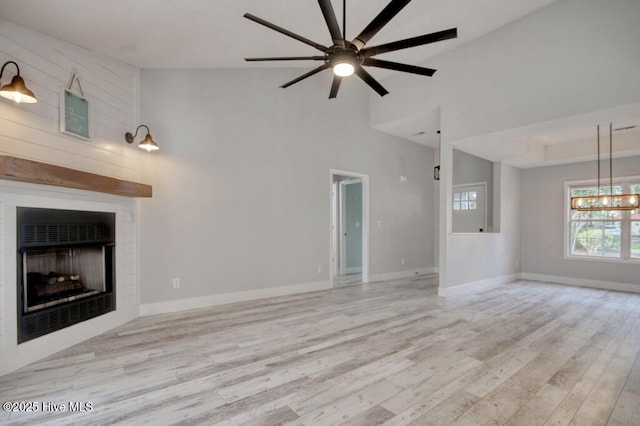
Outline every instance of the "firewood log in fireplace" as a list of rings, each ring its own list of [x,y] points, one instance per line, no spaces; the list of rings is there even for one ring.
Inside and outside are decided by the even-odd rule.
[[[84,286],[78,275],[64,274],[60,274],[52,271],[45,275],[38,272],[29,272],[27,275],[27,286],[29,287],[30,293],[38,297],[54,295],[58,293],[74,290],[84,289]]]

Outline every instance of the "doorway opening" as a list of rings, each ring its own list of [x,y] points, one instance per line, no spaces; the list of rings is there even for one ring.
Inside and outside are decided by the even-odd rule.
[[[337,170],[331,170],[331,246],[330,250],[331,280],[334,287],[339,287],[369,282],[369,180],[367,175]]]

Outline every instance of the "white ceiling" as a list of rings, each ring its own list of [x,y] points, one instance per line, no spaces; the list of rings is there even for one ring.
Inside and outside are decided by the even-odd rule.
[[[492,161],[500,161],[521,168],[525,168],[593,160],[597,159],[597,125],[600,124],[601,154],[609,155],[609,123],[613,120],[613,129],[612,136],[614,157],[619,157],[640,155],[640,104],[631,104],[626,106],[602,110],[509,130],[456,142],[456,147],[461,150]]]
[[[330,45],[330,37],[317,2],[313,0],[22,0],[0,0],[0,16],[5,19],[70,42],[141,68],[191,68],[265,66],[285,66],[312,67],[309,63],[246,64],[243,57],[307,55],[318,53],[311,47],[243,18],[244,13],[250,13],[324,45]],[[387,60],[402,60],[414,64],[483,35],[554,1],[550,0],[413,0],[368,44],[373,45],[456,27],[460,30],[458,39],[384,55]],[[389,0],[347,0],[347,36],[352,39],[385,7]],[[342,23],[342,0],[332,0],[338,19]]]
[[[245,63],[244,57],[314,55],[319,52],[304,44],[243,18],[244,13],[250,13],[324,45],[332,44],[317,1],[310,0],[0,0],[0,17],[141,68],[223,68],[275,66],[313,68],[316,64],[304,62]],[[383,29],[370,41],[369,46],[455,27],[459,29],[457,39],[383,55],[384,59],[429,66],[429,58],[486,34],[556,0],[413,0]],[[494,161],[503,161],[522,168],[562,162],[578,161],[595,155],[595,144],[583,142],[594,140],[594,123],[606,118],[615,120],[616,128],[639,123],[640,107],[632,107],[623,111],[606,111],[603,116],[586,116],[528,127],[461,143],[459,148]],[[347,0],[347,36],[352,39],[385,7],[389,0]],[[418,136],[415,129],[437,129],[439,124],[426,122],[423,112],[395,123],[393,128],[380,130],[426,145],[437,146],[437,137],[433,131]],[[640,127],[625,133],[630,142],[626,152],[631,155],[640,153]],[[339,22],[342,22],[342,1],[332,0]],[[390,71],[375,69],[370,71],[376,78],[384,78]]]

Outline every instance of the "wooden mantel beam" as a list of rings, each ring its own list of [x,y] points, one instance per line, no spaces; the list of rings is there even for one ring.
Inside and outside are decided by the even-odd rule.
[[[130,197],[152,197],[152,186],[82,171],[35,161],[0,154],[0,179],[64,187]]]

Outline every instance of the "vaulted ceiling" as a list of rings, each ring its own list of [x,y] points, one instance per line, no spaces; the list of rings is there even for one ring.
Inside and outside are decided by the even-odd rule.
[[[189,68],[267,66],[310,66],[304,63],[270,64],[246,64],[243,57],[303,55],[317,53],[310,47],[244,19],[243,14],[248,12],[322,44],[329,44],[330,38],[319,7],[316,0],[110,0],[0,0],[0,17],[141,68]],[[459,36],[457,40],[407,50],[386,56],[385,59],[418,63],[447,49],[453,48],[483,35],[556,0],[412,0],[369,44],[377,44],[455,27],[459,27]],[[389,0],[347,0],[347,37],[353,38],[382,10]],[[333,7],[341,23],[342,19],[343,1],[333,0]]]
[[[245,63],[244,57],[312,55],[317,53],[313,48],[243,18],[243,13],[250,13],[322,44],[330,44],[330,36],[316,0],[46,0],[0,0],[0,17],[140,68],[200,68],[297,67],[311,69],[316,64],[304,62]],[[384,59],[429,67],[429,58],[469,42],[552,3],[557,0],[412,0],[368,45],[373,45],[456,27],[459,35],[456,39],[383,55]],[[588,159],[594,156],[592,144],[583,142],[594,137],[594,124],[604,117],[617,117],[617,128],[638,124],[640,111],[635,107],[618,111],[607,111],[600,117],[597,113],[495,135],[485,141],[476,139],[467,144],[461,143],[459,148],[494,161],[503,161],[521,167],[527,167]],[[424,114],[398,121],[391,127],[379,130],[426,145],[436,146],[437,114]],[[353,38],[385,7],[389,0],[346,0],[347,38]],[[621,142],[619,155],[638,155],[640,151],[640,134],[637,128],[622,131],[616,136],[628,141],[628,147]],[[342,23],[343,1],[331,0],[338,19]],[[380,69],[372,69],[371,74],[380,80],[393,72]],[[429,138],[417,133],[416,129],[428,129]]]

